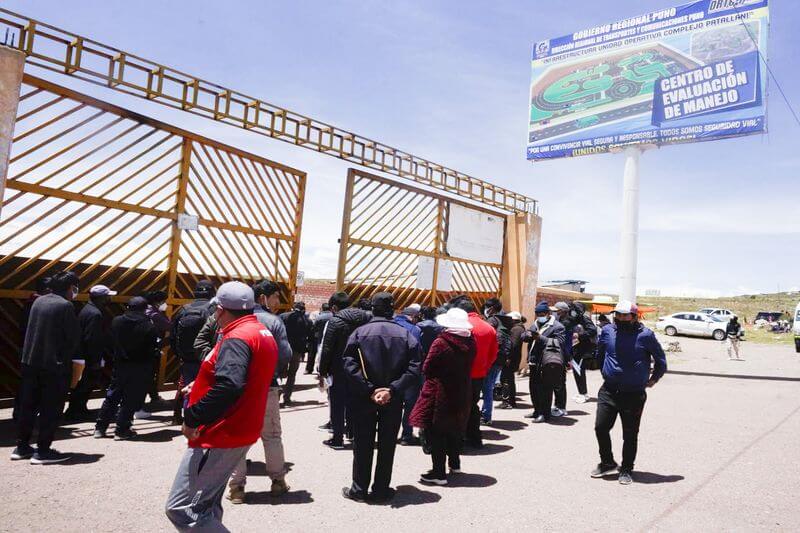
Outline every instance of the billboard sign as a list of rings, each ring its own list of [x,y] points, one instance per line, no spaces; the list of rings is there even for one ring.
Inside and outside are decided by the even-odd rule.
[[[636,144],[665,144],[700,141],[766,132],[766,77],[761,58],[767,59],[768,0],[703,0],[579,31],[571,35],[537,43],[533,48],[527,158],[537,160],[607,152],[614,147]]]

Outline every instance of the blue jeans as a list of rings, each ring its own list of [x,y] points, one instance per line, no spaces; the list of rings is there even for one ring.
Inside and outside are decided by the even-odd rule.
[[[492,419],[493,401],[493,393],[495,385],[498,381],[502,370],[502,366],[494,365],[489,370],[483,385],[483,403],[481,412],[483,419],[488,421]]]

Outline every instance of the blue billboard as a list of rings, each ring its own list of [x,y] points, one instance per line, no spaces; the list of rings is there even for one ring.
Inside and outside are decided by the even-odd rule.
[[[635,144],[659,145],[708,140],[766,132],[766,50],[769,17],[767,0],[703,0],[579,31],[571,35],[537,43],[533,48],[527,159],[539,160],[607,152],[613,148]]]

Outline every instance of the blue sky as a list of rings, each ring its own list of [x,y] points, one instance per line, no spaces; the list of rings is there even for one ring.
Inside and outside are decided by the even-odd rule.
[[[590,156],[532,164],[525,160],[530,43],[675,4],[663,0],[454,2],[433,1],[177,2],[80,1],[76,2],[6,0],[5,7],[384,142],[536,198],[544,218],[540,279],[580,278],[590,280],[590,291],[616,291],[623,155]],[[798,178],[800,171],[800,129],[770,81],[769,135],[664,148],[645,153],[641,160],[641,190],[639,288],[660,289],[664,294],[725,295],[800,288],[800,230]],[[88,92],[309,172],[300,264],[309,277],[334,277],[346,164],[296,147],[92,87]],[[796,108],[800,108],[800,81],[795,58],[799,46],[800,7],[794,2],[776,0],[771,7],[770,65]]]

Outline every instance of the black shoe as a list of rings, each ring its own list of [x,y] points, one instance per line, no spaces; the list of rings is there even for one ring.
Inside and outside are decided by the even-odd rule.
[[[632,471],[620,469],[619,474],[618,480],[620,484],[624,485],[628,485],[633,483],[632,475]]]
[[[412,436],[413,437],[406,438],[402,438],[399,440],[399,444],[403,446],[415,446],[420,445],[420,439]]]
[[[618,469],[618,465],[616,463],[612,463],[608,464],[600,463],[590,474],[592,478],[599,478],[617,473]]]
[[[41,465],[59,463],[69,460],[72,455],[61,453],[54,449],[43,450],[43,451],[38,450],[31,456],[30,463],[33,465]]]
[[[349,487],[342,487],[342,496],[347,499],[358,502],[363,503],[366,501],[366,496],[365,494],[354,491]]]
[[[26,460],[30,459],[35,454],[36,450],[31,446],[27,444],[15,447],[12,451],[10,458],[12,461],[21,460]]]
[[[287,408],[287,407],[291,407],[293,403],[290,398],[285,398],[283,402],[282,407]]]
[[[335,450],[342,450],[345,448],[343,442],[334,440],[333,438],[325,440],[322,443],[327,446]]]
[[[425,473],[420,476],[420,482],[428,484],[438,485],[440,486],[447,485],[447,480],[446,476],[440,476],[436,474],[435,475],[432,470]]]
[[[317,428],[321,431],[325,431],[330,433],[333,432],[332,426],[331,422],[327,422]]]
[[[384,490],[377,492],[374,491],[370,493],[369,498],[371,502],[379,504],[386,503],[392,500],[396,494],[396,490],[392,488],[388,488]]]
[[[124,430],[119,430],[119,429],[115,431],[114,441],[118,441],[131,440],[137,436],[137,433],[130,429]]]

